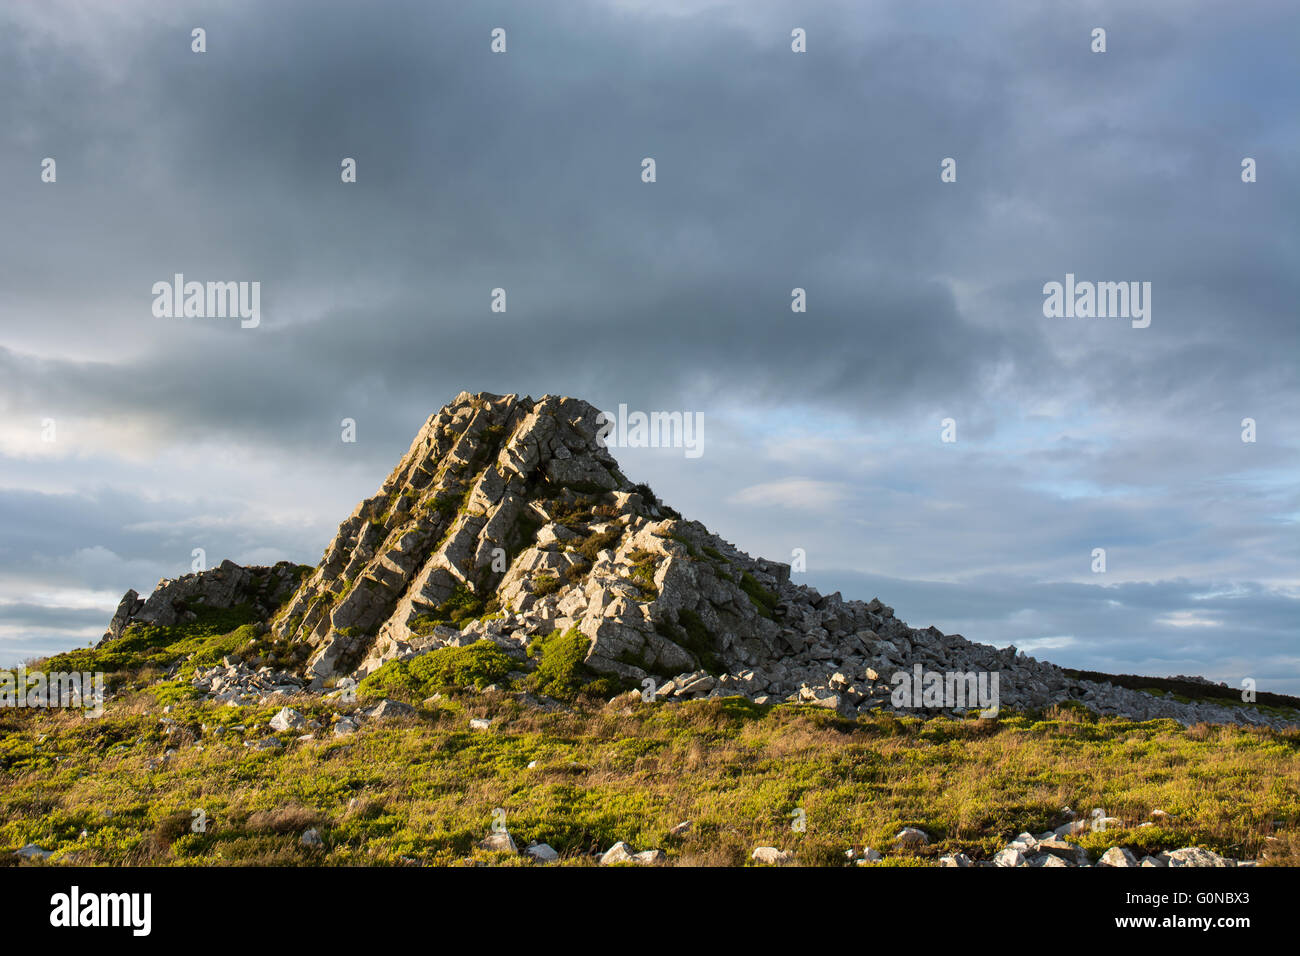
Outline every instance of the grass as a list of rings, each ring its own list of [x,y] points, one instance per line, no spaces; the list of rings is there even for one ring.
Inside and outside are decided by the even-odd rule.
[[[955,851],[985,860],[1022,830],[1037,833],[1065,822],[1061,807],[1103,808],[1123,824],[1078,840],[1095,856],[1117,844],[1143,854],[1192,845],[1269,864],[1300,865],[1300,732],[1102,718],[1071,702],[1038,714],[1007,714],[996,720],[878,715],[850,720],[820,709],[723,698],[681,703],[606,702],[620,687],[585,667],[588,639],[575,628],[533,640],[534,671],[487,641],[390,665],[363,681],[361,697],[394,696],[417,704],[414,716],[364,724],[358,734],[335,738],[329,725],[358,705],[302,695],[290,702],[318,727],[314,741],[298,742],[298,731],[274,735],[267,724],[284,701],[239,708],[196,699],[186,677],[192,667],[238,653],[251,663],[289,653],[235,611],[200,611],[198,620],[175,628],[136,627],[104,648],[73,651],[38,663],[43,670],[110,670],[118,687],[98,720],[74,710],[0,709],[0,851],[34,843],[55,852],[49,863],[181,865],[351,865],[452,864],[489,857],[476,848],[500,807],[517,842],[547,841],[571,864],[588,864],[617,840],[665,850],[673,864],[744,865],[755,845],[777,845],[806,865],[842,865],[847,847],[868,845],[886,853],[889,865],[927,865]],[[479,694],[489,683],[571,701],[569,708],[541,710],[509,694]],[[926,829],[934,842],[915,851],[895,851],[891,837],[908,824]],[[297,838],[309,825],[321,831],[324,848],[304,848]],[[793,833],[789,820],[797,808],[806,815],[807,832]],[[270,736],[283,746],[263,752],[244,745]],[[1157,807],[1169,813],[1157,826],[1139,827]],[[694,824],[682,839],[667,834],[682,819]],[[487,732],[469,728],[474,717],[493,719]],[[686,618],[678,624],[689,635],[704,628]],[[436,704],[421,704],[435,688],[444,692]]]
[[[28,670],[102,672],[110,677],[148,670],[165,670],[178,663],[188,663],[185,673],[191,673],[196,666],[211,666],[227,655],[247,650],[249,644],[258,644],[263,651],[271,647],[271,641],[259,642],[257,631],[252,625],[256,616],[249,606],[243,605],[228,609],[194,607],[195,621],[168,627],[139,623],[130,627],[124,635],[102,647],[85,648],[58,654],[30,664]]]
[[[571,863],[586,863],[621,838],[638,848],[662,847],[677,864],[744,864],[755,845],[778,845],[807,865],[841,864],[848,846],[876,846],[895,863],[932,863],[942,854],[960,851],[985,859],[1021,830],[1037,832],[1063,822],[1060,807],[1103,807],[1127,825],[1080,839],[1095,854],[1114,844],[1148,852],[1197,843],[1228,855],[1300,863],[1300,737],[1258,730],[1184,729],[1171,722],[1037,720],[1023,715],[992,722],[888,717],[848,721],[819,710],[784,705],[766,709],[734,697],[687,703],[591,707],[549,713],[469,693],[411,717],[369,725],[352,737],[289,744],[284,750],[253,752],[242,741],[260,739],[276,706],[239,709],[192,701],[178,706],[172,735],[139,705],[120,705],[99,722],[62,712],[21,711],[4,715],[0,745],[0,845],[16,848],[31,841],[56,852],[52,862],[180,864],[453,864],[474,856],[498,806],[517,842],[548,841]],[[895,853],[889,840],[903,825],[919,825],[935,838],[931,846]],[[326,843],[323,851],[301,848],[296,837],[308,826],[318,827]],[[328,725],[334,704],[303,700],[295,706]],[[1136,828],[1157,807],[1171,815],[1160,827]],[[806,811],[807,832],[792,833],[789,817],[796,807]],[[474,715],[495,718],[488,733],[467,729]],[[666,834],[681,819],[694,824],[682,841]],[[202,833],[190,827],[195,808],[208,821]],[[230,728],[221,738],[199,732],[218,723]],[[171,760],[156,764],[166,747],[179,748]]]

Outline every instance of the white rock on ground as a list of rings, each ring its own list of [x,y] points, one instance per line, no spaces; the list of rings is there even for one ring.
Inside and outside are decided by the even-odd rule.
[[[306,724],[306,720],[300,712],[290,707],[286,706],[274,715],[269,722],[270,727],[275,731],[284,732],[302,729]]]
[[[1136,867],[1138,862],[1133,853],[1125,848],[1117,847],[1111,847],[1101,856],[1099,863],[1106,866],[1117,867]]]
[[[541,843],[528,846],[525,852],[540,863],[548,863],[559,859],[559,853],[546,843]]]
[[[789,862],[792,858],[790,853],[771,846],[761,846],[754,849],[750,858],[757,863],[771,865],[780,865]]]
[[[635,853],[626,842],[618,841],[600,857],[600,865],[605,866],[620,863],[628,863],[635,862]]]
[[[511,834],[505,830],[491,832],[478,844],[479,848],[490,851],[504,852],[512,854],[518,854],[518,848]]]
[[[895,844],[902,847],[916,847],[928,845],[930,841],[929,836],[923,830],[913,827],[906,827],[897,834],[894,839]]]

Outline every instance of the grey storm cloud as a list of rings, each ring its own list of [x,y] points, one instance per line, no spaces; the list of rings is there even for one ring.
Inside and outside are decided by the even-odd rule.
[[[579,395],[600,406],[703,409],[713,444],[700,464],[632,455],[664,497],[750,548],[780,555],[811,539],[825,574],[872,575],[907,594],[908,579],[956,631],[992,595],[989,641],[1076,632],[1070,654],[1143,655],[1178,628],[1134,623],[1136,651],[1075,624],[1105,588],[1071,582],[1079,556],[1104,539],[1155,589],[1154,622],[1183,607],[1177,581],[1238,581],[1232,614],[1273,655],[1296,594],[1297,449],[1300,439],[1298,129],[1288,118],[1300,70],[1291,48],[1300,15],[1277,4],[1100,3],[1082,11],[1014,0],[966,9],[943,3],[768,3],[292,3],[11,5],[0,14],[0,203],[0,411],[3,415],[0,575],[53,588],[120,591],[155,573],[177,573],[197,532],[212,554],[315,559],[331,527],[382,479],[426,416],[461,390]],[[1072,272],[1081,279],[1152,282],[1153,324],[1044,318],[1042,286]],[[263,323],[153,317],[150,288],[173,277],[261,282]],[[836,440],[822,456],[771,454],[770,436],[815,435],[831,421],[870,444]],[[263,520],[307,481],[318,515],[289,526]],[[28,438],[50,416],[79,451],[43,460]],[[781,508],[780,488],[827,488],[828,511]],[[34,628],[28,602],[10,593],[0,624]],[[940,418],[958,419],[960,453],[936,444]],[[339,423],[357,419],[360,444],[339,446]],[[1090,54],[1087,35],[1106,25],[1110,52]],[[507,28],[509,53],[489,53],[489,30]],[[1260,422],[1258,445],[1237,440],[1243,417]],[[790,54],[791,27],[808,30],[809,53]],[[358,160],[358,183],[339,183],[342,157]],[[1239,162],[1256,157],[1260,182],[1242,184]],[[939,182],[942,158],[958,159],[958,183]],[[38,180],[44,156],[57,158],[58,184]],[[189,51],[193,26],[207,29],[208,53]],[[807,289],[808,313],[790,312],[792,288]],[[506,288],[508,312],[489,312],[489,293]],[[658,182],[639,181],[644,156],[656,158]],[[1017,600],[1035,615],[1007,617]]]

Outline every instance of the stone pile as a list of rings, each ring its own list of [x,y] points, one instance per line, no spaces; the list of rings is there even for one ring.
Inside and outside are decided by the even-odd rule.
[[[297,675],[275,670],[267,665],[254,670],[242,662],[224,658],[222,663],[209,668],[198,668],[190,683],[207,698],[233,706],[261,705],[277,695],[288,696],[304,692],[305,681]]]

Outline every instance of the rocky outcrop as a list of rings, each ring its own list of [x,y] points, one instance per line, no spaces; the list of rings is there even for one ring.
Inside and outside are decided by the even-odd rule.
[[[341,526],[314,575],[307,579],[275,625],[279,633],[311,643],[310,671],[322,677],[356,670],[367,657],[387,659],[444,642],[470,618],[484,613],[490,598],[514,599],[517,611],[527,611],[535,588],[548,575],[563,574],[573,562],[540,545],[543,527],[557,533],[558,520],[592,497],[632,487],[596,439],[598,411],[585,403],[566,399],[463,394],[424,424],[408,451],[376,495],[362,502]],[[522,580],[526,583],[507,591],[503,586]]]
[[[695,521],[684,520],[624,476],[600,439],[599,410],[573,398],[462,394],[426,422],[389,478],[344,521],[316,571],[304,583],[275,624],[278,633],[312,644],[309,670],[316,679],[370,673],[388,661],[408,659],[437,648],[490,639],[515,654],[535,635],[574,628],[589,639],[587,666],[640,686],[653,680],[657,700],[741,694],[760,701],[791,700],[831,709],[846,716],[901,707],[895,693],[898,673],[997,676],[997,707],[1041,708],[1073,699],[1102,714],[1224,723],[1285,724],[1287,716],[1213,703],[1181,703],[1095,681],[1073,679],[1055,665],[931,629],[912,629],[879,601],[849,601],[791,582],[789,566],[748,556]],[[926,712],[979,710],[975,700],[930,699],[918,685],[915,697],[902,706]]]
[[[319,564],[283,604],[272,625],[278,637],[302,642],[310,649],[305,676],[310,690],[345,676],[358,680],[387,663],[487,639],[526,665],[524,648],[534,636],[569,629],[587,639],[586,664],[659,701],[742,695],[760,703],[788,701],[826,708],[848,718],[884,710],[993,715],[1001,709],[1041,709],[1074,700],[1103,715],[1281,726],[1300,722],[1300,714],[1204,701],[1190,703],[1070,675],[1049,663],[929,628],[911,628],[880,601],[849,601],[791,581],[789,566],[747,555],[697,522],[686,520],[623,475],[601,438],[600,411],[573,398],[462,393],[423,425],[393,472],[340,526]],[[247,601],[273,608],[267,597],[290,574],[284,567],[244,570],[228,562],[211,571],[163,583],[146,602],[129,591],[110,626],[110,636],[135,621],[172,622],[198,602],[217,607]],[[899,698],[902,675],[916,684],[914,694]],[[254,682],[243,678],[239,694],[257,693]]]
[[[283,561],[271,567],[244,567],[226,559],[218,567],[172,579],[161,579],[148,599],[141,599],[135,590],[127,590],[99,645],[119,637],[134,623],[170,626],[197,619],[197,611],[205,608],[227,609],[247,604],[253,616],[267,618],[292,593],[298,581],[298,566]]]

